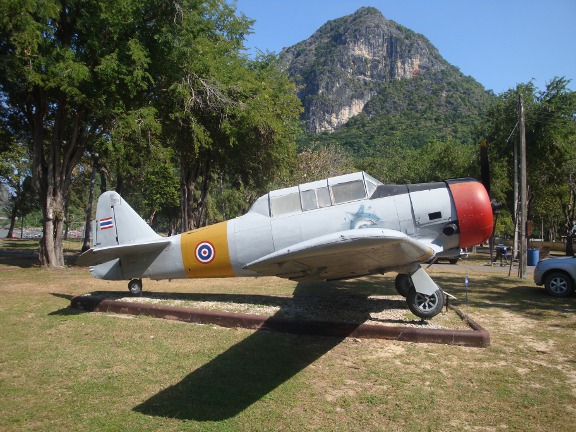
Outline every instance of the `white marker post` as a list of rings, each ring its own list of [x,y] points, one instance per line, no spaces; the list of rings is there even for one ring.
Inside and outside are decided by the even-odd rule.
[[[465,277],[465,295],[466,313],[466,319],[468,322],[468,294],[469,278],[467,274]]]

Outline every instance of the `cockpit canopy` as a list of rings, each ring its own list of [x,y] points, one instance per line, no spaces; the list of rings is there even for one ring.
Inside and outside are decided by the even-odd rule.
[[[290,215],[358,200],[369,198],[381,182],[364,172],[357,172],[291,187],[272,191],[258,198],[249,211],[255,212],[271,218]]]

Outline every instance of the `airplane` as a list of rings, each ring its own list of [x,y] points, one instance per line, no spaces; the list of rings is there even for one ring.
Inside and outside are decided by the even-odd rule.
[[[160,236],[114,191],[105,192],[99,197],[95,219],[92,224],[92,247],[78,258],[77,265],[90,266],[90,273],[97,278],[109,280],[129,280],[128,289],[134,295],[142,295],[142,279],[215,278],[246,276],[276,276],[296,281],[327,281],[347,279],[394,271],[398,273],[395,280],[396,290],[406,299],[409,309],[421,319],[429,319],[437,315],[445,305],[445,294],[425,271],[422,264],[436,257],[453,256],[463,248],[482,243],[493,233],[493,215],[491,201],[483,185],[476,180],[468,178],[421,184],[395,185],[384,184],[365,172],[357,172],[272,191],[260,197],[243,216],[169,237]]]

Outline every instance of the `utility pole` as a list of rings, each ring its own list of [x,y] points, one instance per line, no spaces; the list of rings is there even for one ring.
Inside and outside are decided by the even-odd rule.
[[[513,251],[512,255],[514,259],[519,257],[520,252],[519,245],[520,219],[519,215],[520,211],[519,186],[519,146],[520,140],[518,136],[514,141],[514,155],[514,182],[513,186],[514,202],[513,216],[514,220],[514,228]]]
[[[519,172],[520,202],[520,213],[519,264],[519,272],[518,276],[521,278],[526,278],[527,264],[527,189],[526,150],[525,128],[524,109],[524,104],[523,95],[519,93],[519,123],[520,141],[519,156],[520,168]]]

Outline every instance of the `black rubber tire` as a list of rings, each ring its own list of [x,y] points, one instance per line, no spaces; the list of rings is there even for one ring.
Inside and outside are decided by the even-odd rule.
[[[450,259],[448,260],[450,264],[457,264],[457,263],[459,259],[457,258],[452,258],[454,259]]]
[[[571,277],[567,273],[560,271],[559,271],[548,274],[546,277],[544,285],[545,287],[545,291],[550,295],[556,297],[566,297],[571,295],[574,291],[574,283]]]
[[[410,289],[413,285],[410,275],[406,274],[399,273],[395,279],[395,287],[397,291],[402,297],[406,298]]]
[[[140,279],[132,279],[128,284],[128,288],[132,296],[141,296],[142,294],[142,280]]]
[[[443,291],[439,289],[433,294],[429,296],[424,294],[418,293],[413,286],[408,292],[407,303],[409,308],[413,314],[423,319],[430,319],[432,318],[441,312],[445,304],[445,297]]]

